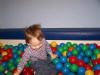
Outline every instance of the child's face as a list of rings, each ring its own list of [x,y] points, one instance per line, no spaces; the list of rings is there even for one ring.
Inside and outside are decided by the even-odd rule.
[[[31,45],[31,48],[36,50],[40,48],[42,45],[42,41],[38,40],[36,37],[32,37],[29,43],[28,44],[30,47]]]

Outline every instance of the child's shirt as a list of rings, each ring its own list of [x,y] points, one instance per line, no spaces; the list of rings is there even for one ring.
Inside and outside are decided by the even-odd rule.
[[[47,58],[47,54],[46,53],[47,51],[50,55],[52,52],[52,51],[47,41],[43,38],[42,43],[42,47],[41,48],[37,50],[33,50],[30,46],[28,46],[25,48],[24,53],[17,67],[17,69],[22,70],[23,70],[24,66],[26,65],[28,60],[33,61],[38,61],[40,59],[46,60]]]

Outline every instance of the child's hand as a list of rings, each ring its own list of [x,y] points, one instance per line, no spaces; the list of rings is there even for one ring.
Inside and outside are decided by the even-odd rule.
[[[54,59],[58,56],[52,53],[51,54],[51,58]]]
[[[20,75],[21,71],[22,70],[18,70],[12,75]]]

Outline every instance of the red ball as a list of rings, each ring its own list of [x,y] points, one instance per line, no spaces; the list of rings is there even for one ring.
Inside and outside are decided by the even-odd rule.
[[[3,57],[3,61],[7,62],[9,59],[10,58],[6,55],[4,56]]]
[[[85,44],[88,46],[89,46],[89,43]]]
[[[17,70],[18,69],[14,68],[12,72],[13,72],[13,75]]]
[[[53,53],[57,51],[56,47],[51,47],[51,49]]]
[[[78,67],[83,67],[85,63],[81,60],[78,60],[80,61],[76,61],[78,62],[76,63]]]
[[[92,64],[94,65],[98,64],[98,60],[96,59],[94,60],[93,60]]]
[[[96,70],[94,73],[94,75],[100,75],[100,70]]]
[[[7,56],[10,58],[12,58],[13,54],[12,52],[9,52]]]
[[[57,75],[64,75],[62,73],[58,73]]]
[[[1,65],[2,61],[0,58],[0,63]]]
[[[70,56],[69,58],[69,62],[72,64],[76,64],[77,62],[77,58],[74,56]]]
[[[34,72],[34,70],[30,67],[29,66],[28,70],[32,75]]]
[[[98,48],[98,44],[96,43],[94,43],[95,47]]]
[[[25,66],[22,72],[22,74],[25,74],[28,70],[27,66],[26,68]]]
[[[11,53],[11,50],[13,49],[9,48],[5,50],[9,53]]]
[[[90,65],[86,64],[84,66],[86,71],[87,70],[92,70],[92,67]]]
[[[33,75],[28,71],[23,74],[24,75]]]
[[[4,50],[5,49],[0,49],[0,55]]]
[[[23,51],[20,55],[20,57],[22,57],[24,53]]]
[[[97,49],[100,49],[100,46],[98,46]]]
[[[96,60],[98,61],[98,64],[100,64],[100,58]]]

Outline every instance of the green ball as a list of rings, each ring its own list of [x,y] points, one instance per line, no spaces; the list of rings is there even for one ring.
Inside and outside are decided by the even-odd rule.
[[[18,56],[19,55],[23,52],[19,50],[17,52]]]
[[[75,42],[72,46],[75,48],[76,46],[77,48],[77,44]]]
[[[2,60],[2,56],[0,56],[0,60]]]
[[[68,48],[65,44],[63,47],[64,51],[67,51],[68,49]]]
[[[96,56],[99,52],[100,54],[100,50],[98,49],[95,49],[93,52]]]
[[[71,72],[77,72],[78,66],[76,64],[72,64],[70,68]]]
[[[11,68],[10,67],[14,64],[12,62],[8,62],[7,67]]]
[[[10,46],[6,45],[4,46],[4,50],[8,49],[9,47]]]
[[[53,58],[53,63],[55,64],[59,62],[60,62],[59,58],[55,58],[54,60]]]
[[[14,63],[14,60],[12,58],[8,60],[8,63]]]
[[[81,47],[83,52],[87,51],[88,50],[88,46],[86,45],[84,45]]]
[[[93,67],[93,65],[90,61],[88,64],[92,67]]]
[[[67,42],[66,44],[68,48],[73,45],[70,43],[72,42]]]
[[[58,50],[61,54],[63,51],[63,47],[58,47]]]
[[[17,53],[17,49],[12,49],[11,52],[13,53]]]
[[[14,68],[17,68],[13,65],[9,67],[9,71],[13,71]]]
[[[21,58],[19,57],[17,57],[15,61],[16,61],[17,65],[18,64]]]
[[[24,65],[28,68],[30,67],[30,64],[26,63],[28,64]]]
[[[91,58],[92,62],[94,59],[97,59],[97,56],[96,55],[92,55]]]
[[[19,42],[18,47],[23,47],[23,45],[24,44],[20,43]]]
[[[71,64],[68,62],[64,64],[64,67],[70,68]]]
[[[72,55],[77,56],[78,54],[79,53],[77,49],[73,49],[75,50],[72,50]]]
[[[9,48],[13,48],[13,45],[9,45]]]
[[[85,50],[85,54],[87,57],[91,57],[92,55],[92,51],[91,50],[87,50],[86,52]]]
[[[0,73],[1,73],[5,71],[5,67],[1,64],[0,65]]]
[[[13,73],[11,72],[7,72],[6,75],[13,75]]]

